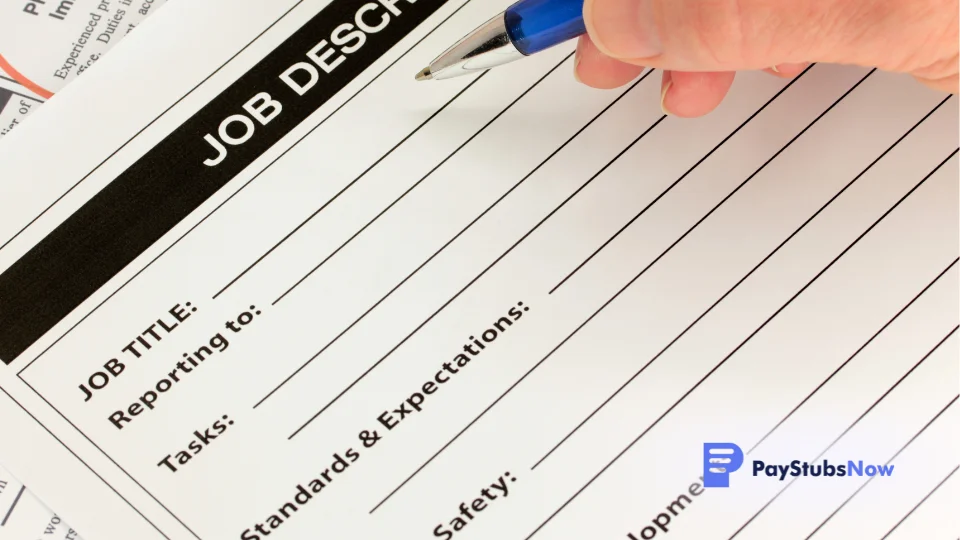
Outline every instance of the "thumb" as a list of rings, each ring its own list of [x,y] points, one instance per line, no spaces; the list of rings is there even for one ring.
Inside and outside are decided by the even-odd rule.
[[[600,51],[608,56],[633,64],[678,71],[733,71],[769,68],[776,65],[815,62],[851,64],[913,74],[928,84],[956,92],[958,48],[958,0],[585,0],[584,15],[590,38]]]

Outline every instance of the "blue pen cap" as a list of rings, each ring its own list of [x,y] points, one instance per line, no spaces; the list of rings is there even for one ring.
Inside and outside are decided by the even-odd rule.
[[[583,17],[583,0],[520,0],[505,11],[504,19],[507,33],[518,50],[525,55],[533,54],[586,33]]]

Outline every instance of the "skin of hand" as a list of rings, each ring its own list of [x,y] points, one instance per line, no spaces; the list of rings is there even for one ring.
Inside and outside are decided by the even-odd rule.
[[[908,74],[937,91],[958,93],[958,0],[584,0],[584,16],[588,33],[578,41],[574,70],[577,79],[588,86],[605,89],[619,87],[634,79],[647,67],[662,70],[661,104],[665,113],[683,117],[698,117],[711,111],[724,99],[738,70],[762,70],[779,77],[795,77],[813,62],[855,65]]]

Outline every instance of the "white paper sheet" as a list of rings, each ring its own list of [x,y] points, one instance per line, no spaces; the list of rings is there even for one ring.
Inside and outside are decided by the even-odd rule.
[[[9,300],[0,306],[0,340],[0,413],[19,443],[10,453],[11,469],[89,538],[263,539],[310,538],[880,538],[953,537],[960,525],[938,502],[955,493],[957,397],[958,124],[956,99],[926,90],[909,78],[856,68],[816,65],[792,82],[753,72],[741,75],[721,108],[698,121],[662,116],[657,71],[616,91],[590,90],[572,81],[572,43],[477,77],[417,84],[412,75],[447,45],[507,5],[501,2],[399,2],[372,5],[362,22],[386,25],[339,61],[330,35],[339,24],[353,24],[361,3],[235,1],[169,5],[0,147],[0,290]],[[736,443],[746,455],[727,488],[704,487],[704,443]],[[791,461],[821,465],[893,466],[892,476],[790,477]],[[243,139],[242,121],[219,133],[220,120],[245,113],[254,132],[221,160],[204,135]],[[311,62],[317,82],[301,94],[308,68],[285,83],[280,75],[299,62]],[[48,133],[54,158],[37,162],[30,149]],[[113,84],[127,100],[98,94],[103,84]],[[150,66],[135,59],[162,46]],[[162,37],[176,25],[178,40]]]

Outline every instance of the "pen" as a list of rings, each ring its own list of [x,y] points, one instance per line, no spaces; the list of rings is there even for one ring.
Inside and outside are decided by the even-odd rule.
[[[583,17],[583,0],[519,0],[504,11],[482,25],[452,46],[416,75],[416,80],[444,79],[486,70],[536,53],[586,33]]]

